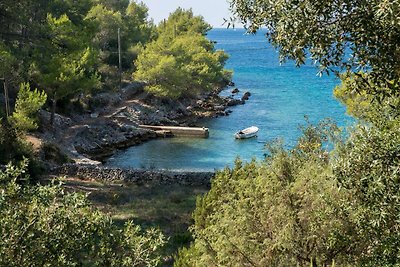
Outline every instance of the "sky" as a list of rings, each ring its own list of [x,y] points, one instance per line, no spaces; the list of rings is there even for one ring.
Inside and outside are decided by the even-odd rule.
[[[229,3],[225,0],[140,0],[148,6],[149,10],[149,16],[154,19],[154,22],[158,24],[162,20],[168,17],[168,15],[179,7],[187,9],[192,8],[195,15],[202,15],[205,19],[205,21],[212,25],[215,28],[223,28],[227,25],[222,25],[224,22],[223,17],[228,19],[231,15],[229,9]]]

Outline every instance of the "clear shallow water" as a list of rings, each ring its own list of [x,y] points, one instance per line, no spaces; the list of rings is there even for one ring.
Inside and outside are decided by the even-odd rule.
[[[340,125],[345,126],[350,120],[345,114],[345,109],[333,96],[333,89],[339,81],[332,76],[316,76],[318,69],[313,66],[309,65],[298,68],[291,62],[279,66],[278,54],[261,33],[254,36],[244,35],[244,30],[214,29],[208,33],[208,38],[217,42],[216,48],[225,50],[231,56],[225,68],[234,70],[234,76],[233,80],[241,92],[250,91],[252,95],[245,105],[233,107],[230,116],[206,120],[202,124],[210,129],[210,135],[208,139],[177,138],[153,140],[144,144],[121,151],[116,154],[106,162],[106,166],[115,166],[129,168],[153,168],[160,169],[201,171],[219,169],[228,165],[232,166],[235,158],[239,156],[244,160],[250,160],[254,157],[262,159],[265,153],[264,146],[265,142],[280,138],[289,146],[293,145],[300,134],[298,126],[305,123],[304,117],[306,114],[311,122],[316,122],[328,117],[333,119]],[[257,138],[245,140],[235,140],[233,135],[236,131],[253,125],[258,126],[260,130]],[[232,88],[228,88],[221,94],[228,94]]]

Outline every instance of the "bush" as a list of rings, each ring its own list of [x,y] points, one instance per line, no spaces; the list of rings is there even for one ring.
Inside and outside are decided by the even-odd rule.
[[[351,192],[352,200],[344,205],[343,209],[352,214],[353,221],[357,225],[355,235],[359,236],[360,240],[358,244],[360,263],[365,266],[399,266],[400,262],[400,167],[400,141],[399,122],[382,120],[380,125],[371,126],[359,125],[352,130],[349,139],[337,149],[337,159],[333,165],[335,175],[340,183],[341,187]]]
[[[351,248],[354,236],[351,234],[354,226],[347,214],[341,211],[341,203],[347,203],[350,194],[339,189],[328,160],[328,154],[323,145],[330,132],[334,132],[336,128],[327,124],[323,128],[311,126],[305,129],[305,134],[294,149],[287,151],[279,144],[271,145],[268,157],[263,163],[252,162],[244,164],[238,160],[233,169],[226,169],[218,173],[213,181],[211,190],[204,196],[198,199],[194,216],[195,224],[192,229],[195,240],[189,249],[183,249],[179,254],[175,266],[311,266],[324,266],[351,262]]]
[[[91,207],[85,195],[75,193],[69,194],[64,192],[60,184],[56,182],[45,186],[31,186],[21,182],[30,179],[26,172],[27,161],[19,166],[8,165],[5,171],[0,172],[0,266],[155,266],[160,262],[159,249],[164,243],[164,236],[157,230],[152,229],[145,231],[129,222],[125,224],[124,229],[118,229],[109,217]]]
[[[0,118],[0,164],[6,164],[11,161],[17,161],[21,160],[25,157],[31,158],[33,154],[31,146],[25,141],[20,138],[20,135],[7,121]]]

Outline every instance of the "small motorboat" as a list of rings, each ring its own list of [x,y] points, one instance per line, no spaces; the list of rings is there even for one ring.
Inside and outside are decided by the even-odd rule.
[[[238,139],[245,139],[257,136],[257,134],[259,130],[259,128],[255,126],[252,126],[235,133],[235,138]]]

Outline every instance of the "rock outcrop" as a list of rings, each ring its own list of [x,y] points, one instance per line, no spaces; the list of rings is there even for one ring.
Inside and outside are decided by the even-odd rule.
[[[246,101],[244,100],[248,100],[251,95],[251,93],[247,91],[246,91],[242,97],[241,100]]]
[[[142,143],[147,140],[153,139],[157,137],[156,133],[152,130],[140,129],[130,125],[124,124],[125,125],[120,125],[110,120],[109,122],[101,124],[85,125],[83,129],[77,134],[74,143],[74,147],[78,152],[96,160],[102,159],[113,154],[118,149],[124,148]]]

